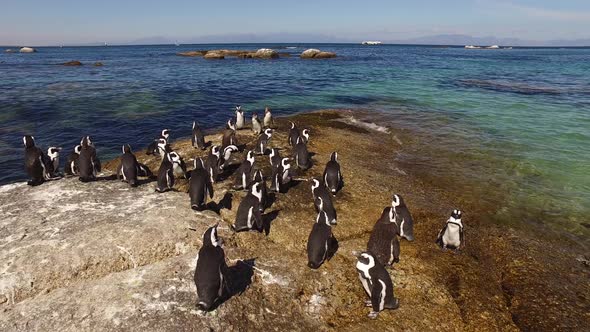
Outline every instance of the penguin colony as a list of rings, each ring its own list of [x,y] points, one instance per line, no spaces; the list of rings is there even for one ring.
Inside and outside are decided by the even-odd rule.
[[[279,149],[272,147],[272,141],[274,122],[271,111],[267,106],[262,122],[256,113],[252,114],[252,130],[257,139],[255,146],[245,153],[245,157],[236,171],[233,190],[244,190],[248,193],[240,202],[232,229],[236,232],[256,230],[262,232],[264,228],[263,212],[268,207],[266,190],[286,194],[292,181],[295,168],[304,172],[313,166],[307,146],[310,139],[310,129],[301,130],[291,121],[288,136],[288,143],[292,148],[291,157],[281,157]],[[366,250],[352,253],[357,257],[356,268],[360,282],[367,295],[366,306],[371,308],[368,318],[375,319],[384,309],[397,309],[400,304],[393,291],[393,282],[387,270],[400,261],[400,240],[414,241],[413,226],[414,222],[409,209],[401,195],[394,194],[389,205],[384,208],[370,235]],[[156,191],[160,193],[172,190],[176,176],[189,177],[190,208],[200,211],[207,209],[207,197],[213,199],[213,185],[229,167],[232,154],[241,150],[236,138],[236,130],[245,129],[245,116],[241,106],[235,108],[235,118],[230,119],[224,132],[221,146],[211,146],[206,158],[194,158],[192,171],[188,171],[185,163],[181,156],[171,148],[169,143],[170,131],[165,128],[148,146],[146,153],[162,159],[157,175]],[[302,179],[309,182],[317,216],[309,235],[307,244],[308,268],[318,269],[337,252],[338,245],[331,228],[337,225],[337,212],[334,206],[334,201],[344,185],[337,152],[333,152],[321,178]],[[203,235],[202,246],[198,253],[194,279],[197,291],[197,307],[203,311],[209,311],[221,304],[229,289],[226,282],[227,268],[222,240],[217,233],[218,224],[206,229]],[[35,145],[34,136],[23,136],[25,150],[25,169],[30,179],[27,184],[34,186],[63,177],[59,170],[60,147],[49,147],[46,153]],[[101,169],[101,164],[90,136],[84,136],[68,155],[63,174],[78,177],[81,182],[95,181]],[[133,187],[138,186],[138,177],[153,177],[152,171],[145,165],[138,162],[129,145],[122,145],[121,161],[117,171],[117,178]],[[436,243],[444,250],[450,249],[456,252],[465,246],[460,210],[454,209],[437,236]],[[207,146],[203,132],[196,121],[192,124],[191,144],[195,149],[206,150]],[[268,155],[272,171],[270,175],[271,186],[267,189],[266,177],[255,165],[255,155]]]

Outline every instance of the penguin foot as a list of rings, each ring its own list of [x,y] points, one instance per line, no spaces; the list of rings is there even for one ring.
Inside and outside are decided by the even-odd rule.
[[[368,315],[367,317],[371,319],[376,319],[378,317],[379,313],[380,312],[371,311]]]

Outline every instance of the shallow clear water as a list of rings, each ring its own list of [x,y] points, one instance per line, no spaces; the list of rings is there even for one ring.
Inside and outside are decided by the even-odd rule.
[[[537,49],[481,50],[416,46],[304,45],[206,45],[42,48],[35,54],[0,54],[0,184],[26,179],[22,164],[22,134],[33,134],[40,146],[56,145],[71,150],[84,134],[92,136],[103,159],[118,155],[122,143],[130,143],[136,150],[143,149],[161,128],[171,128],[173,137],[190,136],[190,124],[195,118],[204,127],[219,127],[231,116],[234,104],[242,104],[246,111],[262,113],[265,105],[270,106],[276,115],[326,108],[361,108],[389,114],[395,125],[414,130],[417,135],[447,144],[465,161],[458,171],[462,176],[489,179],[496,189],[509,191],[512,217],[519,211],[535,211],[547,222],[553,222],[574,233],[587,234],[590,200],[590,49]],[[280,51],[292,53],[293,57],[276,60],[228,59],[217,61],[175,56],[176,52],[200,49],[256,49],[261,47],[281,47]],[[301,61],[296,55],[309,46],[337,52],[338,59]],[[433,153],[428,161],[433,164],[433,172],[445,172],[446,166]],[[78,60],[89,65],[68,68],[57,64],[70,60]],[[103,67],[91,66],[96,60],[105,63]],[[478,167],[464,167],[471,161]],[[299,46],[294,50],[283,46]]]

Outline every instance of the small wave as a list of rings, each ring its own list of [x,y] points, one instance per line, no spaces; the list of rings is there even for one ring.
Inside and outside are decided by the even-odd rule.
[[[551,95],[556,95],[568,92],[557,88],[552,87],[534,86],[526,83],[516,82],[511,82],[491,80],[465,79],[461,79],[456,82],[457,85],[464,87],[468,87],[478,88],[502,92],[507,92],[530,95],[544,94]]]
[[[363,128],[388,134],[389,134],[390,131],[387,127],[381,126],[371,122],[362,121],[357,119],[353,116],[349,116],[341,119],[336,120],[339,121],[344,122],[350,124]]]

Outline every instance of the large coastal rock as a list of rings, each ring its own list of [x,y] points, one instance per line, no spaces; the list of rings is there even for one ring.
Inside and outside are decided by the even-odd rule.
[[[303,59],[319,59],[332,58],[336,57],[336,53],[322,51],[318,49],[308,49],[304,51],[303,51],[300,56]]]
[[[225,57],[222,53],[212,52],[208,52],[202,57],[205,59],[224,59]]]
[[[274,59],[279,58],[279,53],[276,51],[272,49],[263,48],[256,51],[253,56],[254,58],[267,59]]]
[[[20,48],[19,52],[22,53],[32,53],[36,52],[36,49],[35,49],[31,47],[23,47],[21,48]]]
[[[281,57],[288,57],[291,55],[288,53],[280,53],[272,49],[265,49],[251,50],[233,50],[227,49],[205,50],[191,51],[176,53],[180,56],[193,57],[201,57],[209,59],[218,59],[228,57],[234,57],[246,59],[252,59],[250,58],[261,59],[275,59]]]
[[[297,179],[288,192],[270,195],[271,206],[264,213],[266,232],[232,233],[231,228],[239,203],[247,193],[232,189],[233,177],[230,172],[215,184],[211,210],[197,212],[190,209],[186,179],[178,179],[173,192],[155,193],[153,179],[143,179],[137,189],[112,178],[112,172],[118,167],[118,160],[106,161],[98,182],[82,183],[74,177],[53,181],[31,188],[22,183],[0,187],[0,309],[0,331],[228,331],[435,330],[444,331],[481,330],[514,331],[521,327],[536,330],[552,327],[558,329],[581,329],[589,319],[583,306],[563,299],[562,288],[574,299],[588,298],[585,267],[567,269],[567,286],[553,285],[550,293],[538,298],[538,288],[554,278],[531,262],[543,246],[524,242],[514,247],[510,239],[523,237],[506,230],[500,232],[477,225],[475,216],[470,219],[469,245],[463,254],[442,253],[433,243],[441,223],[456,199],[439,189],[435,190],[397,168],[402,166],[382,161],[413,145],[403,131],[390,132],[334,112],[320,112],[279,119],[271,144],[287,156],[288,119],[312,130],[309,149],[313,154],[314,166],[306,172],[296,174]],[[372,227],[394,192],[403,192],[416,221],[414,242],[401,241],[401,261],[390,271],[400,303],[399,310],[382,312],[376,320],[367,319],[366,296],[358,280],[352,250],[364,250]],[[312,202],[309,178],[320,177],[332,151],[338,151],[346,186],[334,198],[339,224],[332,229],[340,245],[336,255],[317,270],[308,269],[306,262],[306,240],[317,215]],[[204,314],[195,310],[196,294],[193,278],[195,259],[205,228],[220,223],[220,236],[224,238],[232,296],[211,313]],[[186,159],[205,156],[207,152],[194,149],[188,140],[172,142],[172,148]],[[138,160],[157,172],[160,158],[137,152]],[[238,141],[251,148],[257,139],[248,130],[238,131]],[[256,156],[256,166],[269,176],[268,156]],[[230,169],[234,170],[244,157],[244,152],[232,156]],[[467,211],[475,213],[478,202],[461,202]],[[212,144],[220,144],[221,134],[206,136]],[[529,300],[526,286],[533,288],[534,301]],[[549,257],[559,266],[561,257]],[[560,277],[558,267],[549,271]]]

